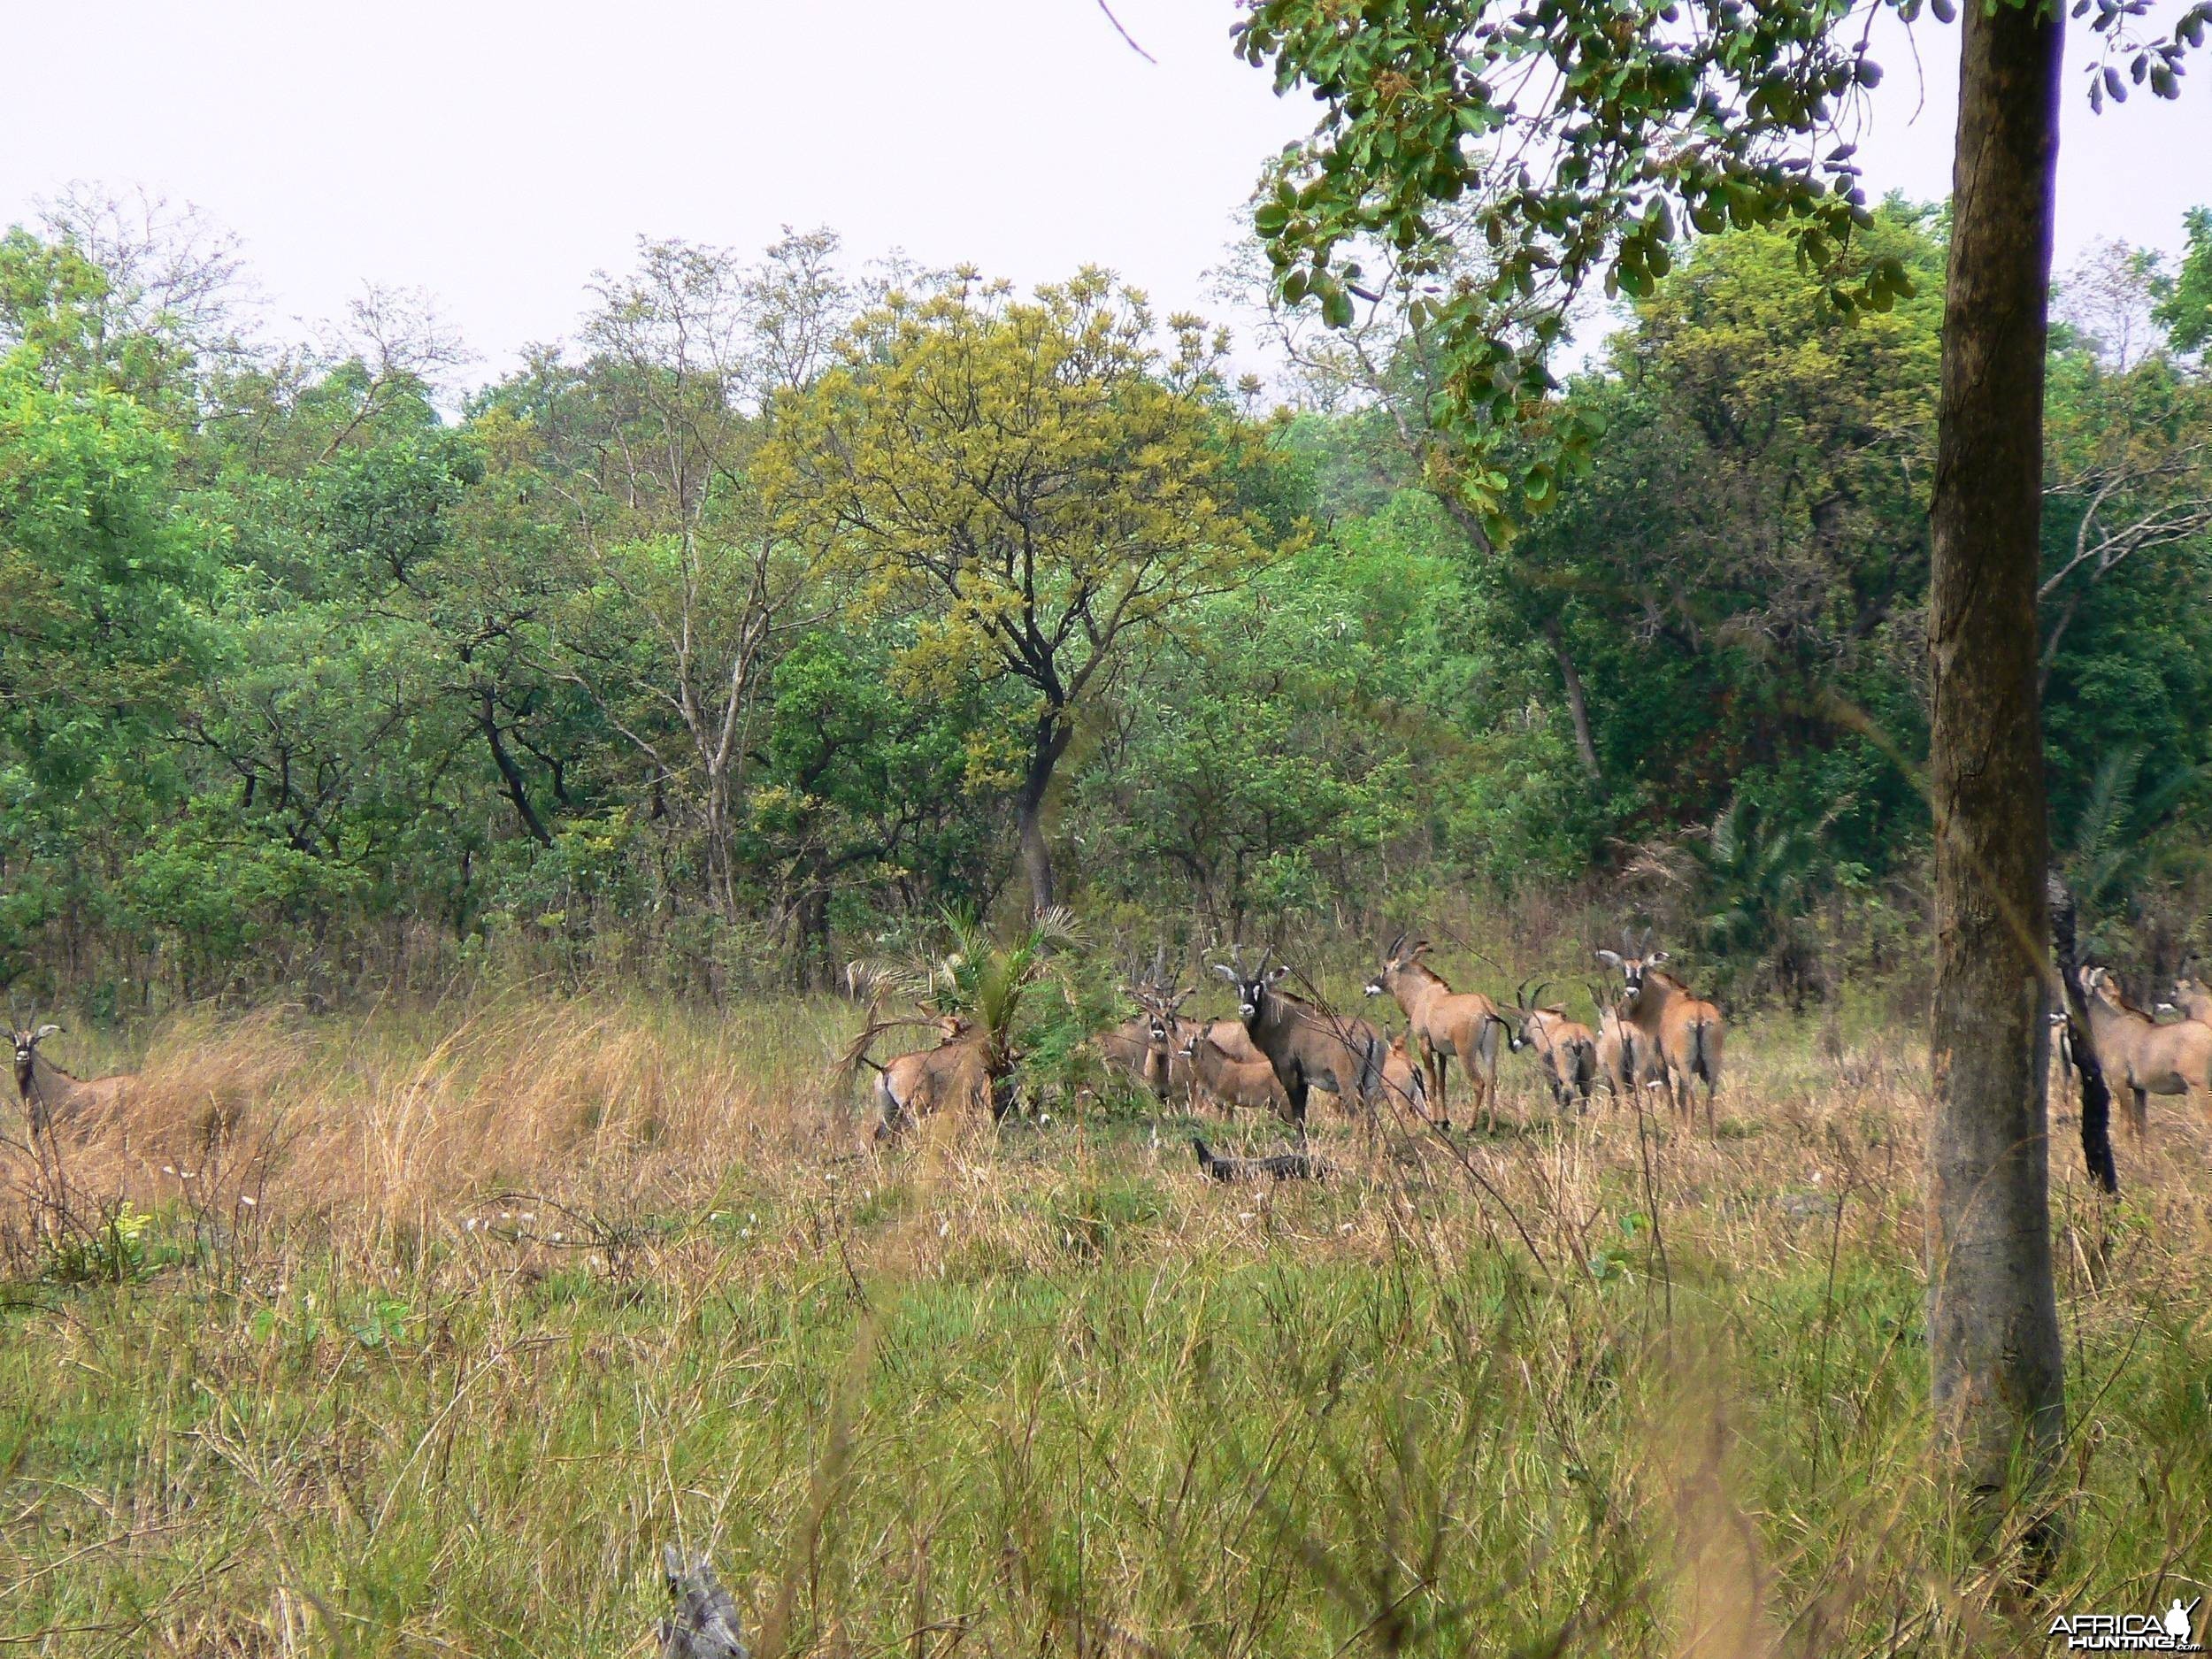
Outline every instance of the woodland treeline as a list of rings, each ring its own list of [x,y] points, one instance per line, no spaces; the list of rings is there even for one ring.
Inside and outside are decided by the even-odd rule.
[[[1210,322],[1162,315],[1099,271],[1029,295],[978,275],[851,259],[829,232],[791,234],[758,256],[659,242],[595,285],[577,333],[463,397],[464,359],[420,306],[377,292],[320,338],[282,342],[248,325],[236,252],[192,218],[76,196],[0,241],[0,965],[10,993],[123,1011],[161,999],[427,980],[488,960],[707,991],[830,984],[841,964],[956,914],[1066,901],[1122,936],[1262,940],[1363,930],[1438,904],[1602,901],[1662,922],[1737,996],[1823,995],[1846,963],[1910,961],[1924,906],[1927,526],[1946,223],[1941,211],[1892,200],[1843,263],[1893,261],[1913,288],[1885,312],[1839,313],[1774,231],[1706,236],[1622,314],[1562,397],[1604,431],[1580,476],[1516,478],[1511,522],[1471,515],[1426,434],[1432,385],[1417,314],[1308,319],[1232,270],[1222,308],[1294,367],[1291,385],[1261,387]],[[2108,246],[2064,279],[2052,365],[2041,659],[2055,836],[2101,950],[2170,964],[2204,908],[2212,641],[2212,216],[2194,214],[2182,262]]]

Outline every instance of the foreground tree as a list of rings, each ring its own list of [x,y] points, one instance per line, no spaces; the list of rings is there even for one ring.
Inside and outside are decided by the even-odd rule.
[[[1929,776],[1935,833],[1935,984],[1931,1040],[1936,1102],[1930,1142],[1930,1342],[1935,1425],[1970,1495],[1997,1494],[2024,1447],[2036,1476],[2056,1452],[2063,1432],[2063,1357],[2055,1306],[2047,1201],[2047,825],[2037,671],[2044,396],[2062,28],[2055,11],[1974,4],[1964,19],[1936,470],[1932,491],[1929,642],[1933,682]]]
[[[1459,490],[1506,538],[1513,501],[1540,511],[1557,496],[1560,468],[1583,465],[1597,429],[1573,411],[1553,420],[1546,360],[1574,299],[1601,273],[1607,291],[1641,296],[1671,267],[1678,211],[1699,231],[1777,224],[1820,272],[1871,219],[1847,143],[1827,150],[1840,103],[1880,78],[1849,9],[1812,5],[1622,8],[1594,0],[1542,0],[1519,10],[1483,0],[1259,0],[1238,31],[1244,55],[1324,101],[1322,126],[1256,214],[1286,300],[1312,297],[1333,325],[1351,323],[1370,262],[1413,289],[1416,322],[1437,331]],[[2055,9],[2001,0],[1970,7],[1965,26],[1932,530],[1930,635],[1935,688],[1929,784],[1936,827],[1935,1121],[1931,1137],[1931,1347],[1938,1432],[1959,1490],[1978,1499],[2004,1488],[2024,1448],[2032,1481],[2055,1451],[2062,1422],[2062,1354],[2051,1281],[2046,1179],[2046,833],[2036,678],[2043,381],[2062,25]],[[2161,96],[2176,95],[2184,44],[2200,41],[2210,6],[2192,6],[2167,42],[2124,41],[2143,8],[2101,4],[2095,26]],[[1494,250],[1487,283],[1440,283],[1440,213]],[[1911,280],[1887,259],[1828,293],[1839,307],[1886,309]],[[1549,445],[1514,479],[1497,467],[1514,426],[1549,420]],[[2097,96],[2125,96],[2121,73],[2107,65]]]
[[[1022,729],[1008,747],[1023,870],[1038,914],[1055,903],[1056,882],[1043,822],[1047,796],[1083,709],[1106,687],[1134,643],[1170,627],[1193,600],[1232,588],[1270,556],[1262,515],[1243,503],[1248,473],[1265,465],[1260,437],[1225,404],[1216,372],[1223,344],[1192,319],[1171,319],[1173,351],[1162,351],[1143,300],[1089,271],[1024,302],[1003,285],[961,280],[919,302],[895,296],[856,327],[844,361],[803,396],[787,399],[758,470],[787,533],[810,542],[829,571],[852,577],[860,616],[909,631],[900,666],[922,685],[1011,680],[1027,692]]]

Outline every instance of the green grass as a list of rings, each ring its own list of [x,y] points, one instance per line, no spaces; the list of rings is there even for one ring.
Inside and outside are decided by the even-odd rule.
[[[431,1203],[365,1150],[341,1204],[346,1138],[420,1059],[388,1033],[388,1078],[302,1061],[326,1094],[212,1266],[179,1180],[148,1187],[144,1260],[119,1284],[58,1283],[24,1254],[0,1324],[0,1638],[31,1653],[647,1654],[664,1540],[710,1552],[768,1653],[2039,1653],[2051,1610],[2142,1610],[2203,1587],[2212,1502],[2200,1134],[2172,1131],[2113,1222],[2108,1271],[2092,1286],[2073,1264],[2091,1219],[2070,1180],[2059,1192],[2075,1438],[2065,1476],[2068,1536],[2046,1597],[2015,1601],[1958,1550],[1927,1461],[1912,1096],[1900,1089],[1822,1100],[1796,1033],[1775,1032],[1746,1066],[1734,1140],[1670,1135],[1654,1148],[1657,1241],[1632,1123],[1618,1117],[1471,1142],[1487,1194],[1451,1158],[1330,1127],[1326,1183],[1223,1189],[1197,1179],[1178,1122],[1087,1118],[948,1138],[877,1161],[818,1104],[814,1133],[720,1123],[715,1054],[651,1097],[656,1138],[606,1139],[636,1103],[626,1071],[540,1103],[569,1138],[523,1124],[481,1053],[458,1056],[446,1111],[484,1099],[512,1131],[501,1182],[526,1173],[565,1217],[447,1171]]]

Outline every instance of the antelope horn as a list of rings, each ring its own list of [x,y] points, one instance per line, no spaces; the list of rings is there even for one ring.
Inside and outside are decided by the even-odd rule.
[[[1527,1012],[1531,1006],[1528,994],[1529,979],[1525,979],[1517,987],[1515,996],[1517,1007],[1524,1013]]]
[[[1384,956],[1386,962],[1396,958],[1400,948],[1404,942],[1406,936],[1405,931],[1402,930],[1385,949]]]
[[[1540,1003],[1544,992],[1548,989],[1551,981],[1540,981],[1530,1000],[1530,1006],[1532,1011]]]

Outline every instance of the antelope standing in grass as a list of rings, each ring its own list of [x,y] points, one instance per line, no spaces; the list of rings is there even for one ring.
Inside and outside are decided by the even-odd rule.
[[[1348,1109],[1371,1109],[1381,1093],[1387,1044],[1374,1025],[1359,1018],[1334,1014],[1280,988],[1290,971],[1286,964],[1268,971],[1264,952],[1255,967],[1246,971],[1240,961],[1214,966],[1235,987],[1242,1023],[1255,1047],[1267,1058],[1286,1097],[1290,1121],[1304,1133],[1310,1089],[1317,1087],[1334,1094]]]
[[[874,1133],[878,1141],[893,1138],[930,1115],[948,1108],[990,1109],[995,1116],[989,1027],[959,1015],[945,1015],[935,1021],[942,1039],[936,1048],[902,1054],[880,1064],[867,1056],[864,1047],[878,1027],[870,1026],[852,1056],[878,1071],[873,1095],[882,1118]]]
[[[1611,997],[1599,984],[1588,984],[1587,988],[1599,1015],[1594,1053],[1599,1079],[1618,1103],[1633,1103],[1639,1089],[1664,1080],[1663,1064],[1639,1041],[1637,1030],[1620,1012],[1617,997]]]
[[[2131,1134],[2139,1140],[2147,1127],[2148,1094],[2187,1094],[2200,1105],[2212,1106],[2212,1027],[2193,1017],[2165,1026],[2127,1001],[2108,969],[2085,965],[2078,973],[2088,1012],[2092,1046],[2108,1085],[2130,1092],[2129,1120]]]
[[[1703,1084],[1706,1123],[1709,1133],[1714,1125],[1714,1102],[1720,1079],[1724,1026],[1718,1006],[1695,996],[1678,979],[1659,970],[1669,958],[1665,950],[1652,951],[1647,932],[1641,949],[1595,950],[1597,958],[1622,971],[1624,987],[1618,1010],[1632,1032],[1634,1048],[1655,1055],[1675,1115],[1695,1118],[1694,1086]]]
[[[1192,1022],[1179,1053],[1189,1065],[1195,1094],[1202,1092],[1227,1111],[1239,1110],[1264,1110],[1286,1118],[1289,1115],[1287,1096],[1266,1057],[1239,1058],[1218,1039],[1217,1029]],[[1240,1023],[1234,1027],[1240,1038],[1245,1034]]]
[[[1532,994],[1525,979],[1516,992],[1516,1014],[1509,1015],[1509,1050],[1532,1049],[1557,1105],[1563,1111],[1571,1103],[1586,1111],[1600,1076],[1597,1034],[1587,1025],[1568,1018],[1563,1004],[1542,1005],[1539,1001],[1549,983],[1540,984]]]
[[[50,1022],[27,1031],[12,1026],[16,1083],[30,1131],[35,1133],[119,1103],[136,1080],[135,1074],[120,1073],[93,1079],[79,1079],[39,1053],[39,1045],[48,1037],[60,1033],[64,1028]]]
[[[2185,1019],[2212,1026],[2212,990],[2195,976],[2193,969],[2185,972],[2175,979],[2170,995],[2171,1004]]]
[[[1364,987],[1367,995],[1392,995],[1406,1015],[1411,1039],[1423,1053],[1426,1072],[1426,1094],[1434,1102],[1440,1126],[1448,1130],[1450,1123],[1446,1071],[1449,1058],[1458,1057],[1467,1076],[1472,1101],[1471,1113],[1486,1114],[1489,1128],[1495,1128],[1495,1078],[1499,1033],[1505,1024],[1495,1002],[1481,993],[1459,993],[1420,959],[1431,947],[1425,939],[1407,947],[1402,932],[1387,949],[1380,971]]]
[[[1132,968],[1122,991],[1139,1009],[1136,1016],[1095,1036],[1099,1054],[1110,1067],[1124,1071],[1163,1102],[1187,1079],[1175,1076],[1171,1042],[1163,1041],[1162,1027],[1164,1023],[1171,1034],[1177,1021],[1176,1011],[1187,992],[1177,995],[1165,979],[1165,947],[1157,952],[1150,972],[1140,978]]]
[[[1425,1120],[1429,1117],[1426,1077],[1414,1060],[1408,1033],[1400,1033],[1389,1037],[1381,1081],[1386,1096],[1393,1102],[1408,1106]]]

